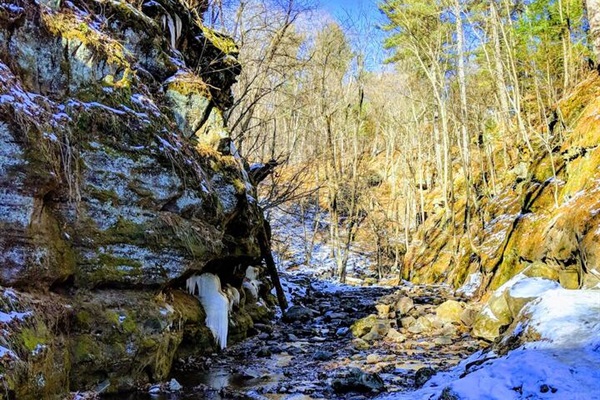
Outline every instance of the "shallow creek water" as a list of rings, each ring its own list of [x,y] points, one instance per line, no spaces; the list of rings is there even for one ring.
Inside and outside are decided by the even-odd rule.
[[[314,315],[302,321],[286,322],[279,318],[268,326],[257,326],[260,333],[239,344],[229,347],[222,353],[177,363],[173,376],[185,389],[177,393],[141,393],[118,397],[125,400],[239,399],[303,400],[320,399],[364,399],[377,397],[380,393],[367,391],[359,392],[333,389],[332,384],[340,370],[355,367],[366,373],[376,373],[384,383],[384,392],[410,391],[419,386],[422,372],[445,370],[480,348],[480,343],[469,336],[466,329],[448,327],[413,333],[400,327],[399,318],[397,330],[404,336],[394,340],[388,337],[359,342],[347,330],[355,321],[370,314],[377,314],[376,304],[395,302],[400,297],[411,297],[415,305],[410,314],[416,318],[434,312],[435,307],[450,296],[438,287],[415,286],[391,288],[379,287],[332,287],[302,278],[287,277],[288,281],[298,279],[291,286],[308,289],[305,297],[299,296],[292,301],[311,310]]]

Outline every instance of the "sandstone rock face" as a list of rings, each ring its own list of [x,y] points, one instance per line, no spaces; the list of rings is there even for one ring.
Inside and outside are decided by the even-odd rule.
[[[586,78],[557,105],[557,112],[561,114],[567,132],[562,140],[556,143],[551,155],[542,147],[538,148],[529,163],[522,162],[499,176],[499,186],[496,194],[479,202],[479,212],[472,214],[469,235],[459,227],[454,240],[450,240],[451,229],[447,229],[450,220],[433,206],[426,210],[430,214],[418,230],[404,258],[403,277],[416,283],[450,282],[456,287],[475,282],[477,287],[470,287],[468,292],[480,297],[500,287],[514,276],[529,268],[528,276],[545,278],[557,281],[566,289],[595,288],[600,282],[600,248],[597,244],[600,237],[600,232],[597,228],[600,221],[600,189],[596,182],[600,177],[600,120],[596,117],[600,106],[600,77],[595,73]],[[464,202],[457,202],[452,215],[465,215]],[[471,277],[481,277],[473,282],[469,282]],[[433,205],[434,199],[426,199]]]
[[[237,153],[230,145],[221,113],[231,103],[230,88],[239,69],[234,43],[196,22],[188,10],[175,0],[144,2],[79,0],[72,2],[39,2],[19,0],[0,6],[0,239],[0,286],[13,288],[14,297],[0,302],[2,312],[26,312],[26,317],[11,324],[3,347],[14,359],[13,369],[2,372],[3,386],[17,398],[48,397],[70,390],[86,390],[101,384],[107,393],[130,389],[148,381],[167,378],[174,355],[213,349],[214,343],[204,324],[203,311],[196,300],[178,289],[189,275],[206,271],[218,274],[223,282],[240,288],[245,268],[261,258],[257,235],[263,228],[255,193]],[[234,316],[233,338],[242,339],[255,318],[264,318],[267,311],[246,298]],[[182,32],[163,31],[162,17],[182,20]]]

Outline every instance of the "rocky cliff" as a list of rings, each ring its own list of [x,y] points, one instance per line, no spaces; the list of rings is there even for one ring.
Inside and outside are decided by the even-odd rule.
[[[0,4],[0,293],[0,324],[4,330],[0,342],[0,395],[22,399],[58,396],[68,390],[100,389],[109,392],[128,390],[146,382],[165,379],[175,356],[192,351],[209,351],[216,347],[197,299],[180,290],[189,276],[205,271],[219,275],[223,284],[227,283],[242,290],[242,305],[231,321],[230,340],[243,338],[253,319],[264,317],[268,311],[249,297],[244,306],[242,285],[246,267],[260,260],[258,236],[262,229],[262,216],[241,160],[229,140],[222,113],[231,103],[230,88],[239,72],[236,46],[230,39],[205,27],[195,18],[205,10],[201,2],[194,8],[176,0],[130,2],[123,0],[16,0]]]
[[[496,194],[479,198],[479,212],[472,213],[468,232],[461,227],[451,228],[452,220],[441,210],[430,210],[430,216],[420,228],[417,237],[406,253],[403,274],[405,278],[418,282],[448,282],[489,302],[476,323],[474,334],[493,340],[518,314],[523,304],[516,308],[506,290],[523,278],[540,278],[544,280],[544,287],[552,287],[551,280],[568,289],[585,289],[598,288],[600,283],[600,248],[596,245],[600,239],[600,146],[600,126],[598,117],[600,89],[600,78],[595,71],[556,106],[554,130],[540,131],[536,143],[538,149],[529,161],[513,165],[498,179],[502,181]],[[464,221],[465,211],[464,203],[456,202],[453,221]]]

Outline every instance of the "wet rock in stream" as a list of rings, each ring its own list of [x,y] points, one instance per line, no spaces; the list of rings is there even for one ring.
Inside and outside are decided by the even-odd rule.
[[[358,368],[349,368],[349,369],[336,372],[336,375],[332,382],[333,389],[336,393],[359,392],[367,392],[378,393],[384,390],[385,386],[383,381],[376,373],[366,373]]]
[[[449,303],[437,313],[437,308],[448,300],[457,300],[445,288],[414,286],[392,288],[382,287],[348,287],[327,285],[301,277],[303,283],[294,282],[296,286],[306,284],[306,297],[291,298],[293,305],[283,317],[270,325],[255,325],[257,335],[218,354],[194,359],[191,364],[186,360],[178,360],[175,377],[182,383],[190,397],[178,395],[177,399],[194,398],[226,399],[231,398],[290,400],[374,398],[378,393],[413,390],[431,377],[432,371],[447,370],[480,347],[480,343],[469,336],[468,330],[457,316],[460,305]],[[452,318],[443,314],[448,305],[452,305]],[[417,324],[425,329],[409,329]],[[295,276],[284,276],[289,280],[295,280]]]
[[[286,322],[298,322],[296,321],[302,322],[310,320],[314,314],[313,310],[308,309],[310,308],[294,305],[287,310],[283,316],[283,321]]]

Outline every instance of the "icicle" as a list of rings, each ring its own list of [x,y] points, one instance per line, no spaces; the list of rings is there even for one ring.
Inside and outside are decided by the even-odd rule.
[[[213,274],[207,273],[201,275],[188,278],[186,285],[188,292],[193,295],[197,292],[198,298],[206,313],[206,325],[211,331],[217,343],[221,349],[225,348],[227,344],[229,312],[229,301],[226,295],[222,291],[219,277]]]
[[[174,21],[171,15],[168,15],[167,19],[167,23],[169,31],[170,36],[170,40],[172,48],[176,49],[176,30]]]
[[[259,298],[258,294],[261,283],[258,279],[258,272],[257,268],[252,267],[248,267],[246,271],[246,275],[244,280],[243,287],[247,288],[255,299]]]
[[[182,21],[180,17],[176,14],[175,17],[176,36],[176,40],[177,40],[181,37],[182,31]]]
[[[186,280],[186,289],[191,295],[195,295],[196,293],[196,291],[197,283],[196,283],[198,276],[193,276]]]

